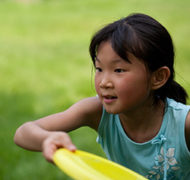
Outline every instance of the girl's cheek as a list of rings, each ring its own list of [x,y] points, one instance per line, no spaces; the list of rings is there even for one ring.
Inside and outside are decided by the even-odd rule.
[[[99,83],[97,78],[95,76],[95,87],[97,94],[99,91]]]

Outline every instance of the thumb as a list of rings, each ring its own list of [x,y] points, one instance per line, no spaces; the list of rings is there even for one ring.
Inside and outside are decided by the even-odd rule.
[[[55,152],[57,149],[57,147],[55,145],[51,144],[48,146],[44,147],[43,151],[43,155],[48,162],[53,163],[53,156]]]

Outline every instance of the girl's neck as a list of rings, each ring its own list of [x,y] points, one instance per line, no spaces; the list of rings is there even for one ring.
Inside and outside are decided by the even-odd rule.
[[[147,106],[142,107],[141,110],[140,110],[133,112],[129,112],[125,114],[119,114],[120,120],[124,130],[128,137],[132,139],[132,140],[136,142],[141,143],[151,140],[152,138],[156,136],[160,129],[162,124],[164,114],[164,110],[165,106],[163,101],[160,100],[157,104],[153,105]]]

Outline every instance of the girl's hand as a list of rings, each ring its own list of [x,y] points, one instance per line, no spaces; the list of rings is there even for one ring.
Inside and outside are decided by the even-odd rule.
[[[43,155],[47,161],[52,162],[53,162],[53,155],[58,148],[66,148],[71,151],[75,151],[76,149],[76,147],[72,142],[68,134],[64,132],[51,132],[51,134],[43,141],[42,148]]]

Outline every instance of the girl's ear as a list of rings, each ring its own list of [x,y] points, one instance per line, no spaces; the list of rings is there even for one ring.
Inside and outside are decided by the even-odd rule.
[[[161,67],[154,72],[153,71],[152,78],[152,82],[151,80],[152,84],[152,90],[154,90],[158,89],[164,85],[168,80],[170,76],[170,71],[168,67],[166,66],[162,66],[164,67]]]

